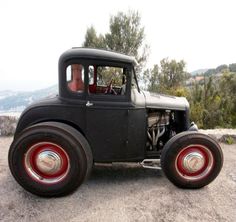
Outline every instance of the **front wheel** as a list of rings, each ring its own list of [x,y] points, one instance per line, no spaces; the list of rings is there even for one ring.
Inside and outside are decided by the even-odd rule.
[[[221,149],[218,143],[207,135],[202,134],[195,132],[183,132],[171,138],[166,144],[163,149],[161,156],[161,165],[164,172],[168,179],[172,182],[177,186],[183,188],[199,188],[203,187],[207,185],[215,179],[219,173],[222,167],[223,163],[223,154]]]
[[[9,166],[13,175],[19,184],[28,191],[37,195],[44,196],[59,196],[67,194],[75,190],[79,186],[81,185],[84,180],[90,173],[92,166],[92,153],[89,145],[85,138],[75,129],[63,123],[50,122],[46,122],[31,126],[22,131],[22,132],[13,142],[9,151]]]

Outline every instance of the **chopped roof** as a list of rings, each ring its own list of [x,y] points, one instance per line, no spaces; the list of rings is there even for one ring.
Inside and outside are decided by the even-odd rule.
[[[99,59],[113,61],[128,63],[133,63],[131,64],[137,65],[137,62],[134,57],[119,53],[112,51],[105,50],[101,49],[89,48],[80,48],[75,47],[73,48],[68,50],[61,55],[60,60],[61,62],[66,60],[69,58],[82,58]]]

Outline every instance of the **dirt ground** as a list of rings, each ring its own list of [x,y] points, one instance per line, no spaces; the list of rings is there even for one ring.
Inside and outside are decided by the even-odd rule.
[[[218,177],[211,184],[204,188],[199,190],[186,190],[178,189],[167,180],[161,171],[146,169],[141,168],[138,164],[124,165],[117,164],[113,166],[97,166],[94,170],[89,180],[85,183],[75,192],[68,196],[60,198],[41,198],[33,195],[25,191],[15,182],[8,169],[7,158],[8,149],[12,139],[11,137],[0,137],[0,221],[54,221],[58,222],[63,221],[134,221],[199,221],[236,221],[236,145],[222,145],[225,160],[223,169]]]

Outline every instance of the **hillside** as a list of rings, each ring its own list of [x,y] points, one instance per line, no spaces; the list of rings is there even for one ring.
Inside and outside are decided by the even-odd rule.
[[[45,97],[51,97],[57,94],[58,90],[58,86],[54,84],[54,86],[39,90],[27,92],[17,92],[8,90],[6,91],[0,91],[0,114],[2,113],[15,112],[22,112],[25,108],[27,106],[36,101]]]
[[[193,71],[190,73],[192,77],[193,76],[194,76],[198,74],[203,74],[209,70],[210,69],[200,69]]]
[[[44,89],[33,91],[27,92],[23,92],[8,90],[0,91],[0,115],[12,113],[18,113],[18,114],[22,112],[25,108],[26,107],[32,103],[45,97],[51,97],[57,94],[58,92],[58,88],[57,84],[52,86]],[[214,75],[217,76],[222,75],[222,73],[226,70],[227,70],[232,73],[236,73],[236,63],[231,63],[233,64],[226,65],[224,64],[219,66],[214,69],[199,69],[192,72],[191,71],[191,76],[186,82],[187,85],[191,85],[194,83],[201,83],[202,79],[204,78],[203,75],[208,76]]]

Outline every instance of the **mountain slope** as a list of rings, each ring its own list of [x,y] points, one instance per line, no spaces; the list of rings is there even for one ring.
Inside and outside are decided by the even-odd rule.
[[[207,69],[197,69],[199,70],[192,71],[191,74],[193,76],[197,75],[198,74],[203,74],[209,70]]]
[[[44,89],[28,92],[24,92],[4,91],[0,91],[0,113],[7,112],[20,112],[24,110],[26,106],[27,106],[33,102],[34,102],[45,97],[50,97],[56,95],[58,92],[58,87],[59,86],[55,85]]]

